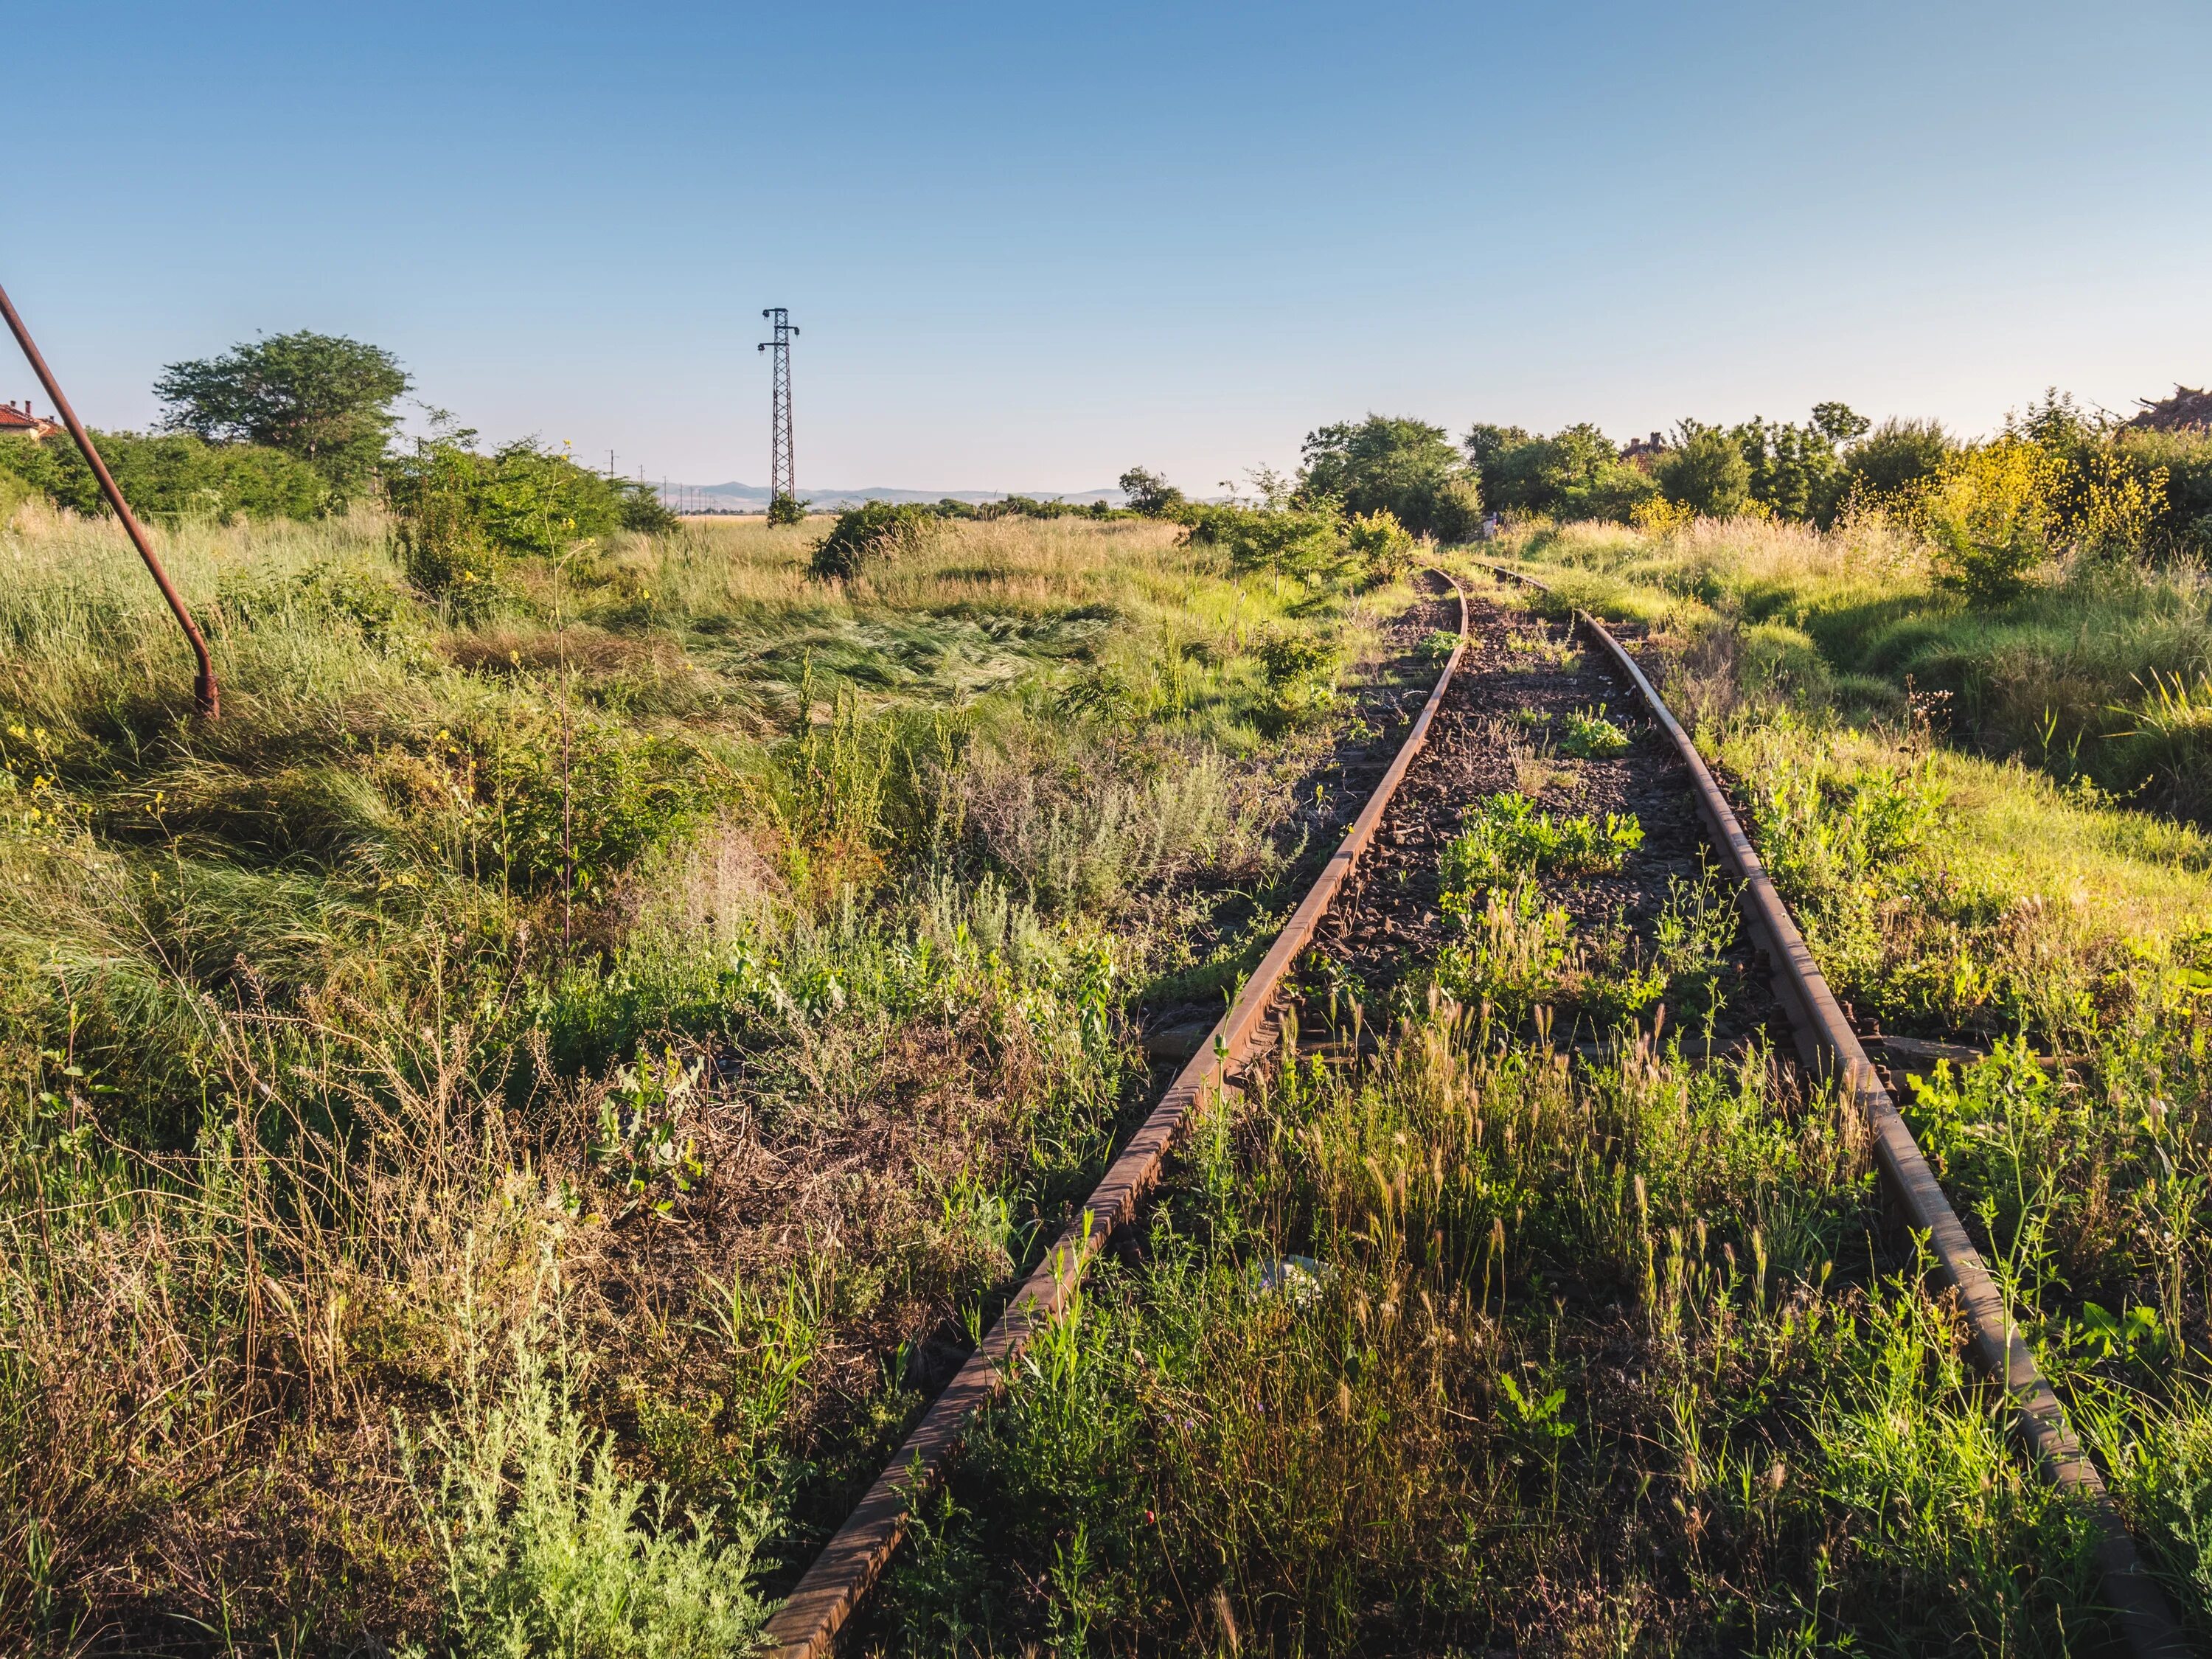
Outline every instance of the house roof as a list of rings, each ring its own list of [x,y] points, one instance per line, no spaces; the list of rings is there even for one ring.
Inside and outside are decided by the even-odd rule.
[[[59,424],[51,420],[35,416],[27,402],[22,404],[0,404],[0,433],[27,433],[43,437],[61,431]]]

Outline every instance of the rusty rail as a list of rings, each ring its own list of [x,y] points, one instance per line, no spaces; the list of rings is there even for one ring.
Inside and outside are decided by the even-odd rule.
[[[6,293],[0,287],[0,313],[95,478],[102,492],[155,581],[191,647],[197,661],[196,707],[200,716],[213,721],[220,717],[220,695],[208,647],[188,609],[91,440]]]
[[[886,1565],[906,1530],[909,1502],[943,1477],[970,1418],[1002,1390],[1007,1368],[1036,1331],[1057,1316],[1103,1242],[1131,1218],[1193,1112],[1232,1091],[1228,1077],[1254,1054],[1273,994],[1370,841],[1429,730],[1468,646],[1468,612],[1464,590],[1446,573],[1460,603],[1459,639],[1404,743],[1340,846],[1204,1048],[1185,1066],[1070,1225],[908,1437],[766,1627],[776,1659],[820,1659]]]
[[[1814,1067],[1837,1074],[1867,1120],[1883,1182],[1910,1228],[1928,1237],[1941,1281],[1957,1291],[1975,1353],[1984,1369],[2002,1384],[2040,1473],[2091,1522],[2104,1593],[2136,1659],[2178,1659],[2191,1651],[2155,1581],[2146,1569],[2096,1468],[2081,1444],[1990,1273],[1829,988],[1745,832],[1702,757],[1634,659],[1594,616],[1577,609],[1573,617],[1604,646],[1644,698],[1690,770],[1700,813],[1741,884],[1743,910],[1776,972],[1776,988],[1793,1018],[1801,1049]],[[1549,594],[1548,584],[1504,566],[1477,561],[1483,568]]]

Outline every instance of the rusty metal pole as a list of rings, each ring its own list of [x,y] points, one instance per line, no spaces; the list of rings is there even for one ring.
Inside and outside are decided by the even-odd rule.
[[[220,718],[219,692],[206,642],[185,605],[82,423],[70,404],[4,289],[0,287],[0,313],[99,483],[102,492],[155,581],[191,645],[198,664],[196,699],[198,714],[209,720]]]

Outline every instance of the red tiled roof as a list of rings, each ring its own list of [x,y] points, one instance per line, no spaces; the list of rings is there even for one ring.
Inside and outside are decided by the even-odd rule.
[[[63,430],[58,422],[30,413],[27,406],[19,406],[10,404],[0,404],[0,432],[26,432],[39,435],[46,435]]]

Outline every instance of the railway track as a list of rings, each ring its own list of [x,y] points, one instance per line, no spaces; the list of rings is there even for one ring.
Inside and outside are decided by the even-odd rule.
[[[1064,1307],[1100,1249],[1133,1216],[1183,1129],[1274,1048],[1277,1010],[1296,991],[1292,969],[1309,952],[1358,963],[1382,980],[1419,951],[1435,908],[1422,884],[1486,767],[1495,775],[1498,728],[1458,718],[1428,764],[1415,771],[1456,680],[1463,703],[1482,693],[1462,681],[1477,612],[1463,586],[1448,575],[1459,605],[1459,638],[1407,738],[1346,836],[1231,1008],[1173,1082],[1084,1206],[797,1585],[767,1628],[778,1659],[811,1659],[828,1653],[904,1537],[910,1505],[947,1472],[970,1419],[1000,1393],[1012,1361]],[[2132,1655],[2166,1659],[2191,1651],[1991,1277],[1794,923],[1718,783],[1632,653],[1594,617],[1576,611],[1570,628],[1598,647],[1618,691],[1641,702],[1662,742],[1662,759],[1624,786],[1642,793],[1625,800],[1652,830],[1639,864],[1703,859],[1708,848],[1736,890],[1748,937],[1736,951],[1738,1021],[1788,1034],[1807,1073],[1834,1080],[1865,1121],[1887,1196],[1905,1225],[1925,1238],[1942,1284],[1955,1291],[1979,1365],[2007,1391],[2018,1434],[2039,1470],[2091,1528],[2105,1597]],[[1626,912],[1638,896],[1597,888],[1584,902]],[[1707,1047],[1754,1040],[1755,1031],[1707,1030]],[[1493,565],[1495,574],[1548,592],[1533,578]]]

